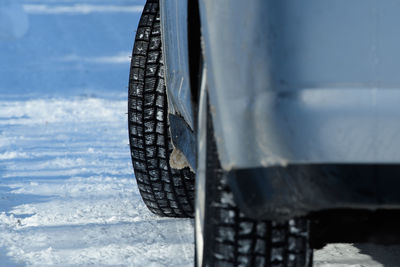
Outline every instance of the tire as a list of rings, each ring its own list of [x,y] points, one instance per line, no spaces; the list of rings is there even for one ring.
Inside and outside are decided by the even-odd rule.
[[[196,182],[196,203],[195,234],[196,252],[195,261],[197,266],[254,266],[285,267],[312,267],[313,252],[309,244],[309,222],[304,219],[296,219],[281,223],[277,223],[269,221],[257,221],[246,217],[237,207],[219,162],[209,108],[201,96],[200,115],[206,110],[207,115],[200,117],[200,130],[206,128],[206,132],[199,132],[199,151],[198,174]]]
[[[171,168],[169,161],[173,149],[168,120],[168,102],[165,83],[161,39],[159,5],[158,0],[148,0],[143,11],[136,34],[131,63],[129,84],[128,115],[129,137],[132,161],[138,187],[143,200],[150,211],[158,215],[168,217],[193,217],[194,207],[194,173],[188,168],[180,170]]]

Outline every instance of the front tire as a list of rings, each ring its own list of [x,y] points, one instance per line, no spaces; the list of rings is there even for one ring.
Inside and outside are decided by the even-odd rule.
[[[157,215],[169,217],[193,217],[194,209],[194,174],[188,167],[181,170],[174,169],[170,165],[170,156],[173,150],[168,118],[168,102],[165,83],[162,49],[162,39],[160,27],[160,13],[159,0],[148,0],[144,8],[137,31],[132,56],[129,85],[128,114],[129,137],[132,161],[138,187],[143,200],[150,211]]]
[[[309,225],[306,219],[296,219],[281,223],[277,223],[269,221],[257,221],[246,217],[236,205],[225,176],[219,162],[209,107],[203,94],[200,101],[200,109],[199,140],[199,158],[196,185],[196,215],[195,220],[196,266],[237,266],[312,267],[312,250],[309,245]]]

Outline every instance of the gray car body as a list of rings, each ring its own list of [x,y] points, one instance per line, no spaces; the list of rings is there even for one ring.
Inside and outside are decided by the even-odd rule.
[[[205,0],[200,1],[207,73],[207,80],[221,163],[225,170],[254,167],[264,167],[297,163],[400,163],[399,122],[400,110],[400,80],[400,29],[394,25],[400,25],[400,2],[393,0],[381,1],[365,0],[310,0],[301,2],[290,0],[276,1]],[[162,0],[162,13],[168,94],[173,106],[172,113],[181,115],[190,128],[194,129],[189,77],[187,29],[187,1],[175,0]]]
[[[188,26],[187,22],[188,18],[188,5],[187,1],[175,0],[161,0],[161,11],[163,46],[165,64],[166,78],[168,93],[170,113],[183,117],[188,126],[193,130],[194,128],[194,118],[191,100],[189,67],[188,38]]]
[[[224,171],[285,166],[296,164],[400,164],[400,74],[400,27],[400,2],[395,0],[378,1],[374,0],[310,0],[306,1],[284,0],[254,0],[250,1],[234,0],[200,0],[201,27],[204,43],[205,68],[207,73],[207,86],[219,156]],[[187,1],[177,0],[161,0],[162,19],[168,96],[172,105],[170,112],[181,117],[191,131],[195,129],[190,91],[188,55],[187,12]],[[186,149],[186,154],[196,152]]]

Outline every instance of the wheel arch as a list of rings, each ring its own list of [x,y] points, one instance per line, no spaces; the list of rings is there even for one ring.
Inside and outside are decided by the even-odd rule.
[[[200,18],[198,1],[164,0],[160,0],[161,16],[161,26],[165,66],[166,85],[169,94],[168,97],[172,105],[170,111],[171,114],[177,115],[181,116],[191,129],[195,130],[195,122],[199,93],[199,84],[201,57],[201,50],[200,39],[201,41]]]
[[[197,110],[199,94],[201,56],[200,35],[200,18],[198,5],[198,1],[164,0],[160,0],[162,41],[164,54],[165,75],[168,99],[170,123],[172,140],[176,151],[177,159],[175,163],[173,162],[174,167],[179,168],[189,166],[194,170],[196,167],[196,138]],[[180,157],[183,153],[184,157]]]

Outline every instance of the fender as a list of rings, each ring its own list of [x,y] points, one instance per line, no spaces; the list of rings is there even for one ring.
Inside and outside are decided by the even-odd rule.
[[[170,114],[181,116],[191,129],[194,129],[192,102],[191,102],[190,79],[189,63],[188,40],[188,5],[187,1],[175,0],[160,0],[161,20],[161,28],[163,39],[163,47],[164,63],[166,84],[169,102]]]
[[[190,85],[189,49],[188,46],[188,2],[180,0],[160,0],[162,41],[166,84],[168,100],[169,118],[172,140],[174,147],[170,163],[174,168],[179,169],[190,167],[193,171],[195,168],[195,149],[194,120],[194,115]]]
[[[334,1],[324,0],[312,0],[304,2],[289,0],[255,0],[251,1],[229,0],[200,0],[201,25],[208,76],[207,83],[219,156],[224,170],[276,167],[294,164],[400,164],[399,118],[400,110],[400,77],[397,71],[400,67],[400,57],[397,51],[400,44],[400,36],[392,32],[393,26],[400,23],[400,2],[395,0],[381,1],[365,0]]]

